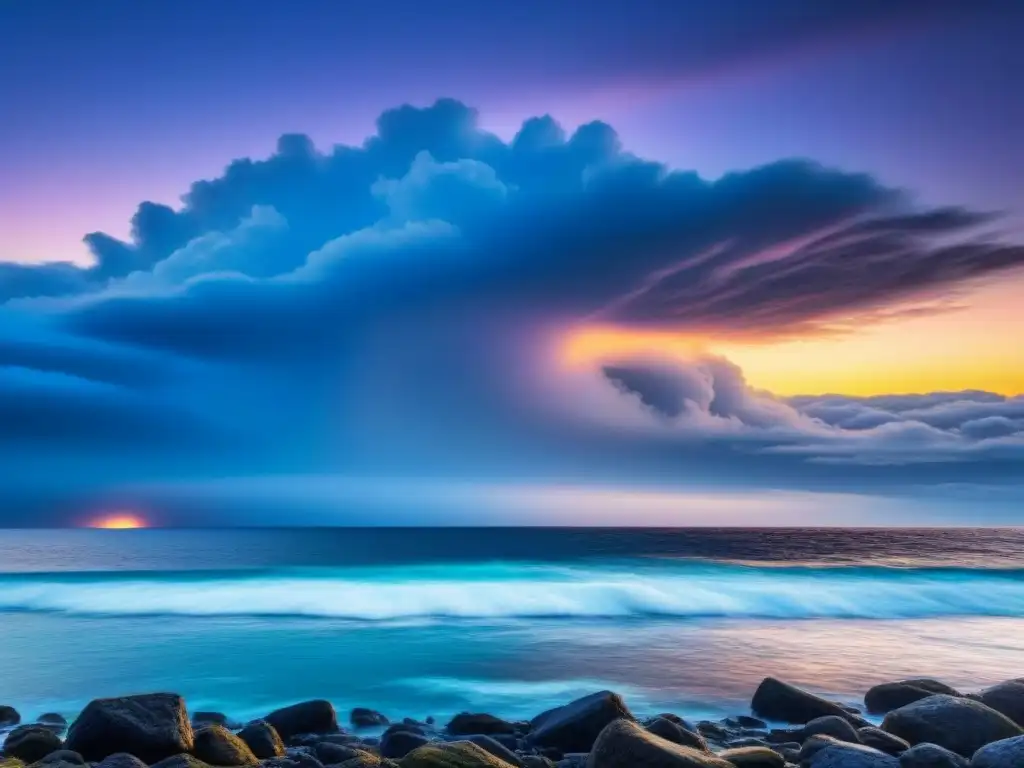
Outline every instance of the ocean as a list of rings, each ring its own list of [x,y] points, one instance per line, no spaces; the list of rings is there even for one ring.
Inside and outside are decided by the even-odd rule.
[[[668,710],[697,719],[746,712],[758,681],[770,674],[853,704],[877,681],[930,675],[967,690],[1024,674],[1024,531],[1009,529],[878,530],[854,529],[362,529],[70,530],[0,531],[0,703],[14,705],[28,718],[52,710],[72,717],[90,698],[158,690],[182,693],[192,709],[217,709],[241,721],[306,698],[328,698],[341,710],[366,705],[393,717],[444,718],[460,710],[487,711],[510,719],[523,718],[603,687],[619,691],[638,715]]]

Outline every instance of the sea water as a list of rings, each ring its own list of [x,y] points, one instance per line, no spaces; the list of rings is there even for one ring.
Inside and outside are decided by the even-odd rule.
[[[967,690],[1024,673],[1024,531],[1003,529],[887,530],[333,529],[4,531],[0,535],[0,700],[31,716],[54,709],[71,717],[93,697],[158,690],[183,693],[193,709],[219,709],[240,720],[261,715],[276,706],[307,698],[329,698],[341,709],[368,705],[394,717],[443,718],[464,709],[521,719],[602,687],[617,690],[637,713],[671,710],[697,719],[747,711],[751,694],[763,675],[774,675],[855,704],[872,683],[909,676],[935,676]]]

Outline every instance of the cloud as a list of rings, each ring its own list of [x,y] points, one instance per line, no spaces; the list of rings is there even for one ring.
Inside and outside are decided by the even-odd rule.
[[[663,468],[717,460],[724,466],[788,467],[794,483],[809,476],[808,462],[844,461],[868,466],[1018,460],[1020,402],[981,392],[870,399],[830,397],[783,400],[751,389],[731,362],[711,357],[690,361],[624,360],[576,376],[551,363],[550,340],[570,323],[602,322],[765,338],[842,328],[854,318],[906,311],[1024,263],[1024,247],[991,236],[992,215],[955,208],[921,208],[874,178],[792,159],[710,180],[626,154],[611,126],[591,122],[568,135],[550,117],[531,118],[509,143],[478,129],[474,111],[451,99],[426,108],[400,107],[379,117],[377,134],[358,147],[339,146],[321,153],[305,135],[285,135],[267,160],[234,160],[217,179],[193,183],[178,209],[144,202],[133,219],[130,242],[95,233],[86,237],[97,259],[93,267],[0,265],[0,365],[10,371],[5,408],[53,416],[11,419],[5,438],[35,433],[51,442],[147,455],[152,443],[181,445],[174,472],[219,472],[229,463],[277,471],[387,471],[426,466],[442,471],[585,470],[618,462],[625,456]],[[701,455],[694,441],[715,442]]]

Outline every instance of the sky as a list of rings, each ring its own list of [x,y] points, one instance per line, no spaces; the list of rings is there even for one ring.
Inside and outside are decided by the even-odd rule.
[[[423,2],[357,4],[312,0],[3,1],[0,7],[0,482],[0,525],[79,525],[108,515],[158,525],[375,524],[1024,524],[1024,246],[1023,5],[1012,0],[818,0]]]

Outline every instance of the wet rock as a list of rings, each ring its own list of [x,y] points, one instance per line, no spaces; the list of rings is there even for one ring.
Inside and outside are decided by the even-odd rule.
[[[261,761],[262,768],[324,768],[323,764],[313,755],[305,751],[296,750],[283,756]]]
[[[468,735],[465,740],[469,741],[484,749],[496,757],[511,765],[522,768],[523,763],[513,750],[500,742],[494,737],[483,734]]]
[[[282,739],[286,741],[299,734],[319,734],[339,731],[336,712],[333,705],[325,700],[310,700],[275,710],[263,719],[275,728]]]
[[[0,705],[0,727],[6,727],[16,725],[21,722],[21,717],[19,712],[13,707],[6,705]]]
[[[482,734],[487,735],[516,733],[516,726],[512,723],[486,713],[469,713],[463,712],[453,717],[446,727],[447,732],[456,735]]]
[[[798,728],[780,729],[773,729],[766,734],[764,738],[770,744],[779,744],[789,742],[802,742],[804,736],[802,727]]]
[[[19,726],[10,732],[4,741],[2,753],[4,757],[12,757],[17,758],[28,764],[34,763],[41,760],[50,754],[62,749],[62,742],[59,736],[46,726],[30,724]]]
[[[395,723],[386,728],[382,735],[382,739],[390,733],[399,731],[415,733],[426,736],[428,732],[427,728],[422,724],[416,723],[414,720],[409,722]]]
[[[648,732],[674,743],[690,747],[705,752],[709,752],[707,743],[701,735],[690,731],[675,722],[662,718],[658,718],[646,726]]]
[[[828,715],[838,716],[858,727],[870,724],[859,716],[846,711],[842,706],[797,687],[771,677],[766,677],[756,691],[752,700],[752,708],[755,713],[770,720],[778,720],[791,723],[806,723],[816,718]]]
[[[650,719],[649,723],[659,718],[668,720],[695,734],[697,731],[697,727],[678,715],[671,713],[661,713]]]
[[[320,742],[314,746],[313,751],[316,757],[325,765],[336,765],[355,758],[359,758],[362,751],[353,746],[337,744],[329,742]]]
[[[247,766],[254,765],[259,761],[245,741],[221,725],[210,724],[201,728],[194,733],[194,741],[192,754],[201,760],[212,765],[221,766]]]
[[[971,697],[976,699],[1006,716],[1020,726],[1024,728],[1024,680],[1009,680],[990,687]]]
[[[241,727],[241,724],[232,720],[224,713],[213,711],[198,711],[193,713],[191,719],[194,727],[212,724],[222,726],[231,730],[236,730]]]
[[[456,742],[437,743],[421,746],[408,754],[399,762],[400,768],[511,768],[508,764],[481,747],[469,741],[454,741]]]
[[[380,752],[383,757],[392,758],[402,758],[414,750],[431,742],[424,734],[401,730],[394,730],[385,733],[382,737],[380,745]]]
[[[62,733],[66,729],[68,724],[66,719],[59,713],[50,712],[40,715],[36,720],[37,724],[45,726],[58,733]]]
[[[804,726],[802,735],[804,739],[817,734],[828,735],[843,741],[851,743],[860,743],[861,740],[856,729],[846,719],[833,715],[813,719]]]
[[[928,678],[917,678],[885,683],[873,687],[865,694],[865,704],[869,712],[876,714],[883,714],[935,694],[944,694],[954,696],[961,696],[959,692],[940,681]]]
[[[734,768],[733,764],[714,755],[668,741],[648,732],[631,720],[619,719],[611,723],[601,732],[590,753],[586,768]]]
[[[887,713],[882,724],[882,729],[904,739],[912,745],[927,742],[936,744],[968,758],[987,743],[1024,734],[1024,730],[1002,714],[977,701],[938,693]]]
[[[911,747],[907,741],[874,726],[869,726],[858,729],[858,735],[862,743],[886,753],[897,756]]]
[[[801,748],[799,755],[800,765],[806,768],[899,768],[899,763],[895,757],[863,745],[846,742],[827,735],[815,735],[806,740]]]
[[[25,764],[20,760],[16,758],[8,758],[0,756],[0,768],[25,768]]]
[[[257,720],[248,724],[237,734],[240,739],[245,742],[256,757],[261,760],[283,756],[285,752],[285,747],[282,739],[274,727],[265,721]]]
[[[351,724],[355,727],[359,728],[383,726],[389,725],[390,721],[382,714],[374,710],[362,707],[357,707],[351,710],[349,719]]]
[[[79,753],[69,750],[60,749],[47,755],[37,763],[41,765],[63,764],[72,765],[85,765],[86,761]]]
[[[524,768],[555,768],[555,762],[548,758],[540,755],[524,755],[521,759]]]
[[[733,721],[740,727],[744,728],[759,729],[766,729],[768,724],[764,721],[758,718],[746,715],[738,715],[727,719],[727,721]]]
[[[634,720],[633,716],[619,695],[609,691],[602,691],[576,700],[564,706],[546,712],[531,721],[531,728],[528,738],[531,744],[543,747],[555,747],[564,752],[589,752],[597,737],[608,724],[618,719]]]
[[[96,768],[147,768],[146,764],[133,755],[121,752],[110,755],[94,767]]]
[[[739,737],[737,738],[727,740],[726,746],[730,748],[759,747],[769,747],[768,743],[763,739],[755,737]]]
[[[993,742],[979,749],[973,756],[970,764],[972,768],[1019,768],[1024,765],[1024,737],[1016,737]]]
[[[178,754],[163,759],[153,764],[150,768],[210,768],[212,767],[190,754]]]
[[[915,746],[900,755],[899,760],[900,768],[968,768],[968,760],[963,757],[935,744],[923,743]]]
[[[341,763],[337,764],[337,768],[397,768],[398,764],[390,759],[382,758],[380,756],[367,751],[357,750],[357,755]]]
[[[722,743],[730,737],[730,732],[719,724],[708,721],[699,721],[696,727],[698,733],[707,740]]]
[[[150,764],[156,763],[165,758],[189,752],[193,744],[193,733],[183,699],[176,694],[157,693],[134,696],[92,700],[70,726],[65,747],[78,752],[88,761],[99,761],[114,753],[127,752]]]
[[[719,753],[718,757],[726,760],[738,768],[783,768],[786,762],[784,757],[779,753],[767,747],[744,747],[735,749],[730,749]]]

